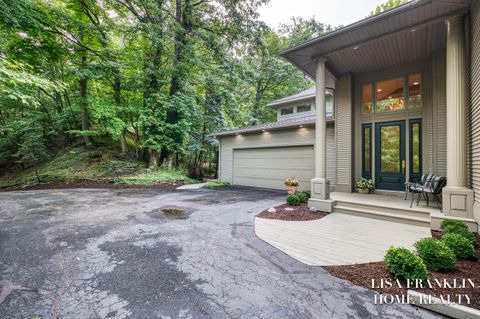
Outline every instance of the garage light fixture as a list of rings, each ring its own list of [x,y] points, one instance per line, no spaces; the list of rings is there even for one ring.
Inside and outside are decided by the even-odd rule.
[[[416,31],[415,27],[414,29],[411,29],[410,32],[415,32]]]
[[[302,128],[303,126],[304,125],[299,125],[299,128]]]
[[[265,128],[264,130],[263,128],[262,132],[266,132]]]
[[[358,50],[358,48],[360,47],[357,46],[353,47],[353,50]]]

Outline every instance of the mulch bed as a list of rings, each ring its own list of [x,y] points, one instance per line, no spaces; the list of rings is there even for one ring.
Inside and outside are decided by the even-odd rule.
[[[320,212],[311,212],[306,204],[304,203],[297,206],[291,206],[287,204],[283,204],[275,207],[276,212],[268,212],[268,209],[265,210],[259,213],[256,217],[270,219],[274,219],[288,221],[306,221],[320,219],[326,216],[328,213]],[[286,208],[292,208],[293,211],[286,210]]]
[[[434,284],[432,288],[428,287],[411,289],[419,292],[438,297],[440,295],[446,296],[450,294],[452,302],[456,302],[458,295],[467,295],[470,299],[470,305],[466,304],[466,299],[462,297],[462,305],[471,307],[480,310],[480,261],[478,260],[461,260],[457,261],[455,270],[451,272],[438,272],[429,270],[429,278],[432,283],[437,279],[442,281],[444,280],[453,285],[454,279],[457,279],[457,285],[460,285],[463,279],[469,279],[474,281],[475,287],[473,288],[468,285],[464,288],[441,288]],[[395,295],[399,296],[407,294],[406,282],[400,279],[401,288],[396,285],[393,276],[390,275],[384,262],[375,262],[372,263],[342,266],[326,266],[322,267],[334,276],[347,280],[356,285],[362,286],[376,291],[385,294]],[[389,280],[394,283],[392,287],[388,288],[380,288],[377,286],[372,289],[372,279],[374,279],[377,285],[382,279]],[[442,233],[438,231],[432,231],[432,237],[439,239]],[[476,251],[477,258],[480,256],[480,246],[477,244]],[[480,236],[476,233],[477,243],[480,244]]]
[[[78,188],[97,189],[107,188],[110,189],[145,189],[166,190],[170,191],[174,190],[178,187],[184,185],[184,181],[177,181],[170,183],[161,183],[150,185],[131,185],[123,184],[105,183],[83,182],[64,183],[44,184],[38,184],[33,186],[23,187],[12,187],[0,189],[0,191],[10,191],[33,190],[63,189],[74,189]]]

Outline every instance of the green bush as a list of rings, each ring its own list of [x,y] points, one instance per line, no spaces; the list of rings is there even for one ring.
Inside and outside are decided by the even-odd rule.
[[[295,194],[298,196],[298,197],[301,203],[305,203],[307,200],[307,199],[306,195],[302,192],[299,192]]]
[[[418,279],[425,280],[428,278],[427,270],[425,265],[421,258],[416,255],[411,251],[405,248],[400,247],[396,248],[392,246],[387,250],[384,260],[390,273],[396,278],[414,280]]]
[[[476,241],[474,236],[469,230],[467,226],[467,225],[460,221],[448,219],[445,220],[441,222],[441,229],[443,230],[444,234],[453,233],[459,234],[465,237],[470,241],[472,245],[476,246]]]
[[[311,198],[311,191],[309,190],[305,190],[301,192],[305,195],[305,196],[307,200],[310,198]]]
[[[454,269],[455,265],[456,259],[455,255],[449,247],[441,241],[431,238],[425,238],[416,242],[414,245],[419,255],[422,259],[427,267],[434,270],[439,271],[450,271]]]
[[[456,233],[448,233],[443,235],[442,240],[445,244],[445,245],[449,247],[458,259],[469,259],[475,256],[475,250],[473,244],[467,238],[460,234]]]
[[[287,195],[286,201],[288,205],[296,206],[300,204],[301,202],[299,196],[297,194]]]

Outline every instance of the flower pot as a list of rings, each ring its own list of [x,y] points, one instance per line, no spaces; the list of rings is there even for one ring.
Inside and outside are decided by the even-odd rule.
[[[358,189],[358,191],[357,189],[358,193],[363,194],[368,194],[369,193],[369,189]]]
[[[288,194],[291,195],[296,193],[297,189],[298,186],[286,186]]]

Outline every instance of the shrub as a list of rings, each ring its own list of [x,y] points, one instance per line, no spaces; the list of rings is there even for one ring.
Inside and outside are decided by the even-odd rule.
[[[309,190],[305,190],[301,192],[305,195],[307,201],[310,197],[311,199],[311,191]]]
[[[469,239],[460,234],[456,233],[448,233],[443,235],[442,240],[445,244],[445,245],[449,247],[458,259],[468,259],[474,257],[475,253],[474,247]]]
[[[286,199],[287,204],[290,205],[295,206],[299,205],[301,201],[300,200],[299,196],[295,194],[291,195],[288,195]]]
[[[443,230],[444,234],[453,233],[459,234],[465,237],[470,241],[472,245],[476,246],[476,241],[474,236],[468,229],[467,225],[460,221],[459,221],[447,219],[441,222],[441,229]]]
[[[387,250],[384,260],[390,273],[396,278],[414,280],[418,279],[425,280],[428,278],[427,270],[425,265],[421,258],[416,255],[411,251],[405,248],[400,247],[396,248],[392,246]]]
[[[414,245],[419,255],[422,259],[427,267],[434,270],[441,271],[449,271],[454,269],[455,265],[456,259],[455,255],[450,248],[441,241],[430,238],[425,238],[416,242]]]
[[[295,194],[298,196],[298,197],[301,203],[305,203],[307,201],[307,197],[306,197],[305,193],[301,192],[299,192]]]

